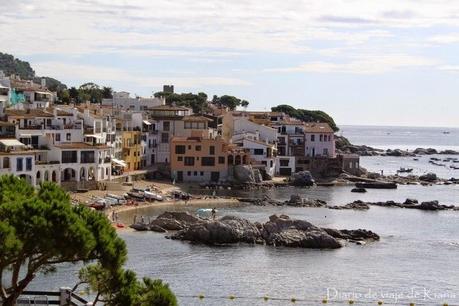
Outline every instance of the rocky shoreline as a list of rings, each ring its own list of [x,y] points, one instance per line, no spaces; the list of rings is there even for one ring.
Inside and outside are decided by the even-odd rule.
[[[402,204],[394,201],[378,202],[366,202],[359,200],[343,205],[337,205],[331,206],[327,204],[327,202],[317,199],[306,199],[302,198],[298,195],[291,195],[290,199],[285,201],[274,200],[268,196],[261,198],[238,198],[239,202],[247,203],[258,206],[283,206],[302,207],[319,208],[319,207],[337,210],[344,210],[348,209],[355,210],[368,210],[371,206],[390,207],[394,207],[414,209],[434,211],[441,210],[452,210],[459,211],[459,206],[438,204],[440,203],[437,201],[427,201],[419,203],[419,201],[415,199],[407,199]]]
[[[266,223],[253,222],[234,216],[225,216],[217,220],[198,218],[186,212],[165,212],[147,224],[134,223],[131,227],[139,231],[149,230],[159,232],[173,231],[171,235],[165,237],[169,239],[186,241],[208,245],[220,245],[241,243],[258,244],[279,247],[279,246],[297,248],[330,249],[335,249],[343,247],[349,242],[361,245],[371,241],[378,241],[380,237],[371,231],[362,229],[352,230],[341,230],[318,227],[304,220],[297,220],[285,215],[271,215]]]
[[[443,150],[439,151],[433,148],[417,148],[411,151],[407,150],[397,149],[389,149],[385,150],[371,147],[366,145],[356,145],[352,144],[349,140],[342,136],[336,136],[336,147],[337,153],[344,154],[357,154],[361,156],[382,156],[405,157],[414,157],[422,155],[459,155],[459,152],[454,150]]]

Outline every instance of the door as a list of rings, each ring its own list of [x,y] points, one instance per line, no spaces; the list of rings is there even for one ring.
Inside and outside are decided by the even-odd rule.
[[[152,165],[155,164],[155,154],[151,154],[151,163]]]
[[[182,171],[178,171],[177,174],[177,182],[183,182],[183,173]]]
[[[220,177],[220,172],[211,172],[211,181],[214,182],[218,182]]]

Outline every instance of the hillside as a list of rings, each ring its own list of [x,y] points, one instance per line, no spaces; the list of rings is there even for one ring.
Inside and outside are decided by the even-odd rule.
[[[67,86],[59,81],[53,78],[49,77],[44,77],[36,76],[35,72],[31,66],[29,62],[20,60],[16,58],[12,55],[0,52],[0,69],[4,72],[7,77],[13,74],[19,75],[21,79],[28,80],[33,80],[35,83],[40,84],[42,78],[45,78],[48,89],[58,92],[63,90],[67,88]]]
[[[273,112],[283,112],[294,118],[307,122],[321,122],[328,123],[335,132],[339,131],[338,127],[331,116],[324,112],[319,110],[314,110],[296,109],[289,105],[279,105],[271,108]]]
[[[16,58],[12,55],[0,52],[0,69],[8,76],[12,74],[17,74],[23,79],[31,79],[35,77],[35,72],[32,68],[28,62],[20,60]]]

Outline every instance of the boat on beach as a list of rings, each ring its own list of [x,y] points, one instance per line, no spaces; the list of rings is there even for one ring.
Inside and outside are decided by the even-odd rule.
[[[399,173],[411,173],[413,170],[413,168],[406,168],[402,167],[398,170],[396,171]]]
[[[395,189],[397,188],[397,184],[396,183],[386,182],[359,182],[354,185],[358,188],[373,189]]]

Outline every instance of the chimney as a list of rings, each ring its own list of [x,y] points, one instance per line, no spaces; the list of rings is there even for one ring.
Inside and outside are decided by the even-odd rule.
[[[46,79],[45,78],[41,78],[41,86],[44,88],[46,88]]]

